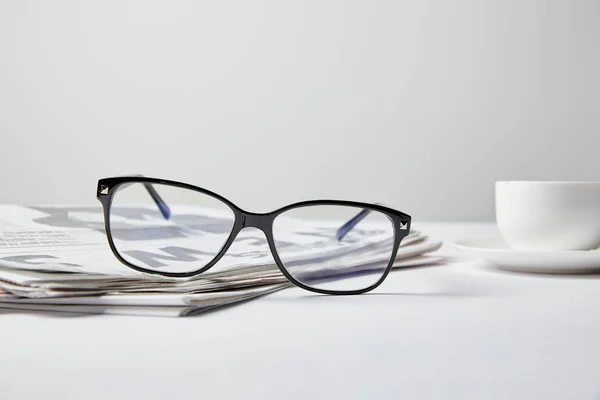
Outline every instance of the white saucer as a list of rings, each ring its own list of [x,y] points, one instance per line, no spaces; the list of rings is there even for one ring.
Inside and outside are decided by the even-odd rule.
[[[525,272],[554,273],[587,273],[600,272],[600,251],[596,250],[584,251],[555,251],[533,252],[512,250],[502,239],[469,239],[455,242],[454,246],[473,258],[484,260],[501,268],[514,271]]]

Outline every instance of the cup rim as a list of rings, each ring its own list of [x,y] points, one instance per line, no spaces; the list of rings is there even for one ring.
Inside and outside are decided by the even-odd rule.
[[[495,184],[532,184],[547,185],[551,184],[570,185],[596,185],[600,184],[600,181],[548,181],[540,180],[542,181],[522,180],[513,180],[509,181],[496,181]]]

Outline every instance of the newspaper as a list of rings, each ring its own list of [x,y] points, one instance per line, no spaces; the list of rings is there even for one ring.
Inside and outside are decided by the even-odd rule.
[[[169,316],[189,315],[248,300],[292,286],[274,263],[265,236],[259,230],[243,230],[225,256],[211,269],[191,279],[177,279],[137,272],[118,261],[107,244],[102,208],[90,206],[25,206],[0,205],[0,307],[30,310]],[[297,224],[299,231],[289,232],[288,242],[296,244],[308,268],[333,258],[341,252],[352,252],[356,269],[365,268],[380,256],[383,249],[376,244],[368,248],[350,247],[335,241],[322,241],[323,234],[337,228],[332,221],[311,221],[310,224]],[[149,260],[170,260],[203,262],[203,254],[181,246],[177,237],[160,239],[161,249],[167,248],[169,252],[157,251],[157,238],[137,237],[129,242]],[[439,262],[441,258],[424,254],[437,250],[442,243],[428,240],[422,233],[414,232],[404,239],[393,267],[419,266]],[[128,214],[132,223],[140,223],[139,215],[145,212],[141,209]],[[217,222],[210,210],[206,210],[205,217]]]

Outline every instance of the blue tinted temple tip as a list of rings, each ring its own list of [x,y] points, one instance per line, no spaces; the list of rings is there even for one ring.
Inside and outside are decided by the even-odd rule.
[[[171,215],[171,210],[152,185],[148,183],[144,183],[144,185],[150,195],[157,206],[163,217],[168,220]]]
[[[163,217],[168,220],[170,218],[171,214],[171,212],[169,208],[166,204],[158,202],[157,201],[157,205]]]
[[[336,235],[338,241],[341,241],[351,230],[372,211],[368,209],[363,209],[356,215],[349,220],[337,230]]]

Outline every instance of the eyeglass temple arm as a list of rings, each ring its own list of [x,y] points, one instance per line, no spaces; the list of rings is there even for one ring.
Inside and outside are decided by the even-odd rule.
[[[340,241],[359,223],[366,217],[367,217],[372,210],[364,208],[356,215],[349,220],[337,230],[336,235],[338,241]]]
[[[145,182],[141,182],[155,203],[162,215],[165,219],[169,219],[171,215],[171,211],[167,204],[158,193],[154,187],[149,183]],[[140,177],[144,177],[140,174],[136,174],[131,176]],[[123,185],[128,186],[133,183],[125,184]]]

